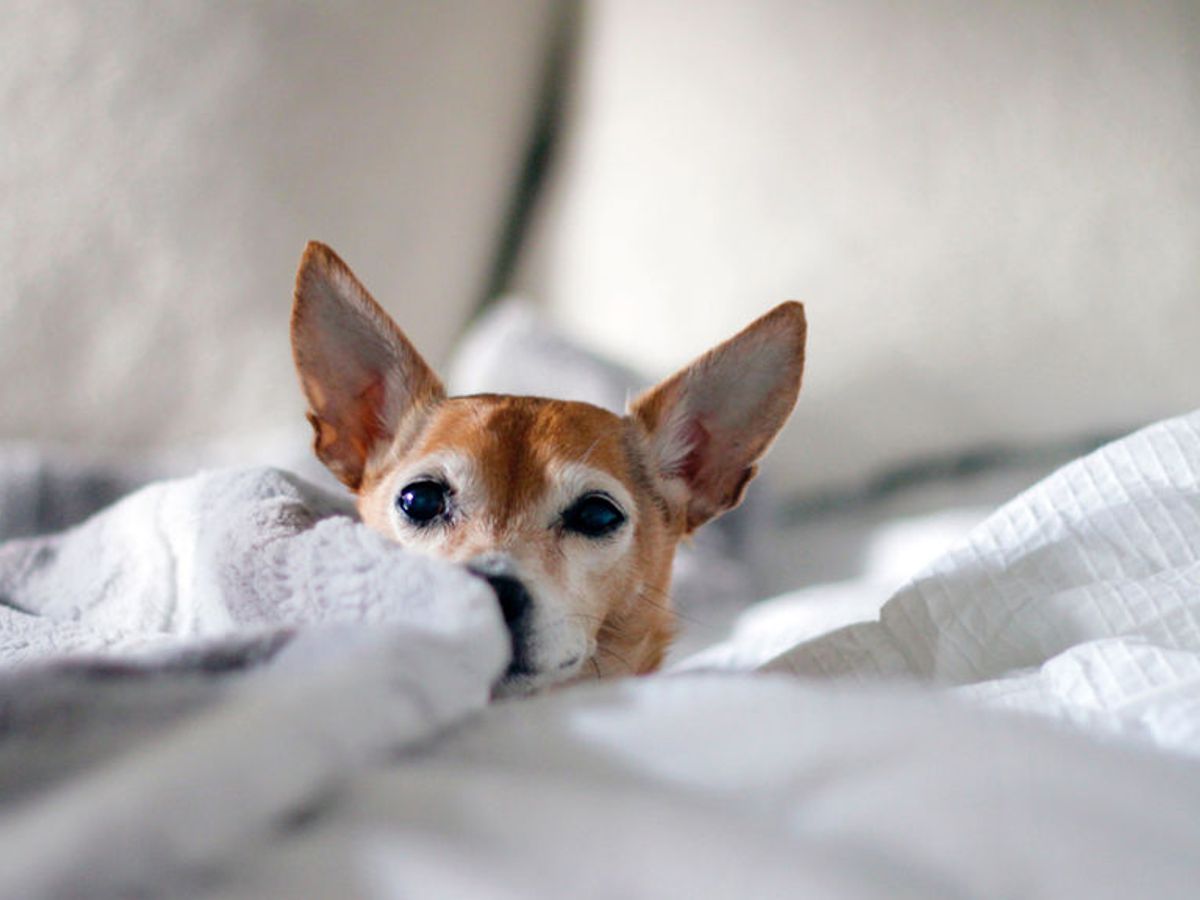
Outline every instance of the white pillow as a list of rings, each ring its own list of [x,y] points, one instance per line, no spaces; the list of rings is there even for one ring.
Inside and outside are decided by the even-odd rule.
[[[521,289],[543,300],[571,333],[624,360],[663,374],[784,299],[805,300],[810,320],[808,371],[797,414],[768,463],[783,484],[805,489],[848,484],[913,457],[950,454],[992,443],[1039,443],[1114,431],[1194,406],[1200,382],[1200,235],[1200,65],[1192,50],[1200,19],[1197,5],[1180,0],[1149,5],[1068,3],[895,4],[774,0],[595,0],[587,5],[581,57],[557,167],[524,270]]]
[[[0,437],[76,439],[130,447],[300,422],[304,407],[292,370],[287,329],[294,273],[306,240],[316,237],[336,247],[431,359],[442,357],[483,290],[528,140],[553,4],[548,0],[499,0],[487,3],[294,2],[132,4],[66,0],[6,3],[0,44],[0,375]]]

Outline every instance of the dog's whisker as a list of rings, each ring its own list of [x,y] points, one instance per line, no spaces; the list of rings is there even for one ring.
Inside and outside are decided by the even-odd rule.
[[[597,653],[603,653],[615,659],[623,665],[629,674],[636,674],[636,670],[625,657],[606,647],[599,645],[597,647]]]
[[[703,628],[713,628],[712,623],[699,618],[692,614],[682,611],[675,607],[671,600],[670,592],[647,584],[642,586],[639,599],[652,607],[671,614],[689,624]],[[649,595],[655,593],[663,597],[665,602],[655,600]]]
[[[617,618],[609,617],[600,621],[598,632],[598,636],[606,636],[612,638],[625,640],[632,637],[625,622]]]
[[[566,618],[575,619],[603,624],[605,620],[601,617],[585,613],[569,613]]]

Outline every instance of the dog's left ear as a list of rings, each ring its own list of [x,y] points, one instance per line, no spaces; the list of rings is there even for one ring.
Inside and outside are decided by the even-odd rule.
[[[434,404],[446,396],[440,380],[384,310],[374,300],[343,261],[328,246],[312,241],[306,249],[297,274],[291,325],[292,344],[296,367],[310,407],[309,419],[315,431],[315,452],[330,471],[351,489],[358,490],[371,460],[386,451],[405,417],[415,410]]]
[[[690,532],[709,519],[739,504],[759,461],[792,411],[800,388],[804,364],[806,323],[802,304],[787,301],[694,362],[636,399],[629,411],[648,433],[652,452],[660,477],[681,487],[686,505],[685,532]]]

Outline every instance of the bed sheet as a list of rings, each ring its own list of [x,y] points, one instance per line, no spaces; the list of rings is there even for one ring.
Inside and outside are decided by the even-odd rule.
[[[938,554],[875,608],[888,589],[887,573],[808,590],[748,611],[728,642],[649,679],[568,690],[521,704],[498,704],[427,750],[364,775],[320,824],[241,866],[229,894],[320,885],[369,896],[457,893],[485,897],[548,896],[1189,897],[1200,874],[1200,728],[1200,413],[1151,427],[1073,463],[1004,505]]]
[[[105,711],[144,702],[149,712],[124,710],[140,726],[83,761],[69,758],[21,792],[22,779],[49,747],[96,735],[86,710],[69,708],[34,732],[22,728],[23,698],[55,702],[29,666],[6,673],[0,704],[0,783],[16,791],[0,815],[0,894],[25,896],[148,894],[227,896],[796,896],[1192,896],[1200,875],[1200,505],[1200,412],[1154,425],[1064,467],[972,526],[970,508],[927,514],[879,531],[861,574],[743,611],[728,639],[654,677],[575,686],[530,700],[482,704],[487,674],[501,670],[499,624],[466,589],[461,615],[444,624],[418,590],[406,628],[326,642],[319,631],[224,675],[217,690],[160,695],[138,666],[94,667],[88,687],[107,684]],[[345,533],[325,562],[353,568],[358,544],[386,560],[394,553],[347,519],[310,523],[283,537],[303,543],[326,527]],[[182,674],[211,676],[222,660],[192,654]],[[430,573],[454,595],[453,572]],[[897,586],[903,567],[933,556]],[[277,492],[260,499],[278,511]]]

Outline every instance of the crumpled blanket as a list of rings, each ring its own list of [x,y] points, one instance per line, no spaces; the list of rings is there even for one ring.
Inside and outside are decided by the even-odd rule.
[[[452,567],[414,558],[344,518],[330,497],[278,472],[223,472],[151,487],[65,534],[0,548],[7,611],[5,651],[21,661],[0,676],[0,895],[7,896],[537,896],[1191,896],[1200,877],[1197,661],[1200,657],[1200,413],[1158,424],[1073,463],[1002,508],[885,603],[880,618],[821,633],[744,631],[690,664],[694,672],[565,689],[540,698],[487,705],[489,685],[505,664],[504,630],[485,586]],[[141,557],[119,589],[106,585],[106,548],[122,541]],[[87,567],[71,597],[55,589]]]
[[[490,588],[458,567],[409,554],[351,519],[340,501],[295,477],[272,469],[218,471],[150,485],[65,533],[0,544],[0,894],[7,896],[119,895],[141,891],[169,872],[174,883],[303,809],[363,761],[423,739],[488,702],[491,686],[507,662],[508,641]]]
[[[688,662],[689,668],[779,672],[798,676],[868,681],[918,681],[944,688],[976,705],[1038,714],[1200,757],[1200,411],[1155,424],[1074,461],[1001,507],[884,603],[877,620],[856,623],[814,636],[805,633],[803,592],[794,597],[796,628],[790,628],[786,615],[772,615],[769,630],[751,627]]]
[[[404,764],[362,773],[329,811],[289,841],[257,848],[240,859],[229,895],[588,897],[1193,897],[1200,879],[1200,678],[1200,413],[1158,424],[1080,459],[1003,507],[885,603],[880,619],[801,638],[778,615],[770,632],[745,631],[690,664],[695,671],[572,689],[522,702],[495,704]]]

